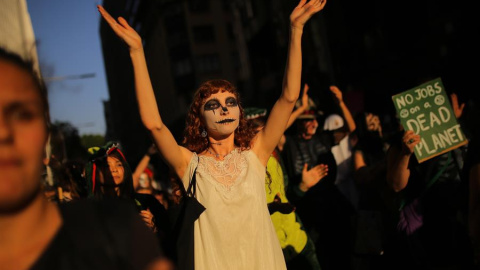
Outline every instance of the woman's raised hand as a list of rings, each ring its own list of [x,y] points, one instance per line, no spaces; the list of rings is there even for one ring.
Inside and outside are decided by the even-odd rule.
[[[139,35],[133,28],[129,26],[128,22],[122,17],[118,17],[118,21],[113,18],[101,5],[96,5],[99,11],[102,16],[110,26],[115,33],[128,45],[131,51],[143,49],[142,41]]]
[[[326,3],[326,0],[309,0],[307,3],[307,0],[300,0],[299,4],[295,8],[292,12],[290,16],[290,20],[292,28],[302,29],[306,22],[316,13],[323,9]]]

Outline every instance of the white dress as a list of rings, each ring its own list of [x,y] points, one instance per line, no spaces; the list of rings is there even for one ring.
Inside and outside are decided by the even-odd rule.
[[[182,181],[186,188],[197,163],[197,185],[196,196],[199,202],[207,208],[195,223],[195,270],[279,270],[286,269],[284,257],[268,211],[265,192],[265,167],[251,150],[244,151],[234,150],[225,157],[223,161],[218,161],[211,157],[193,155]]]

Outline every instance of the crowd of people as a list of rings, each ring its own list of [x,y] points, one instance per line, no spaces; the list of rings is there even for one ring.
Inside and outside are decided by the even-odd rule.
[[[469,143],[422,162],[416,159],[414,148],[421,140],[420,135],[404,128],[398,119],[389,128],[383,125],[384,116],[368,111],[351,113],[341,89],[334,85],[328,88],[339,112],[326,115],[309,95],[310,85],[302,81],[302,56],[301,43],[304,25],[327,4],[325,0],[300,0],[290,15],[290,35],[283,85],[278,99],[272,108],[243,107],[235,86],[227,80],[217,79],[203,82],[196,91],[186,119],[183,141],[178,142],[162,121],[148,72],[141,38],[122,16],[115,20],[102,6],[98,6],[99,12],[115,33],[128,46],[134,71],[136,96],[142,122],[152,139],[152,145],[133,170],[127,161],[120,141],[114,141],[88,149],[89,157],[84,162],[61,160],[45,152],[55,134],[51,128],[46,88],[30,62],[0,48],[0,264],[3,269],[143,269],[174,270],[179,265],[174,232],[179,203],[185,195],[191,181],[195,179],[195,197],[205,209],[194,223],[193,269],[291,270],[448,269],[480,269],[480,196],[479,127],[464,124],[464,106],[452,92],[451,103],[456,117],[468,135]],[[161,157],[168,171],[157,171],[150,161],[155,154]],[[170,182],[160,182],[158,174],[163,174]]]

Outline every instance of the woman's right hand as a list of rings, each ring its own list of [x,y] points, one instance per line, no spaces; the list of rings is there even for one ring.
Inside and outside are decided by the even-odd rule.
[[[129,46],[130,51],[141,50],[143,49],[142,41],[140,36],[133,28],[129,26],[128,22],[122,17],[118,17],[118,22],[100,5],[96,5],[99,11],[102,16],[110,26],[115,33]]]

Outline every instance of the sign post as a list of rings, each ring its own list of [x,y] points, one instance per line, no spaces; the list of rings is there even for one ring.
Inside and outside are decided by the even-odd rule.
[[[393,96],[392,99],[398,115],[405,130],[410,130],[421,136],[421,142],[415,146],[414,152],[419,163],[469,143],[461,129],[460,124],[458,123],[440,77],[430,81],[411,89]]]

